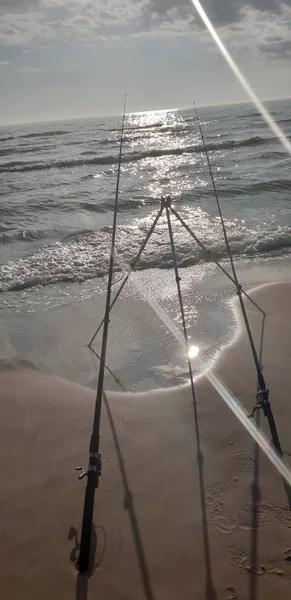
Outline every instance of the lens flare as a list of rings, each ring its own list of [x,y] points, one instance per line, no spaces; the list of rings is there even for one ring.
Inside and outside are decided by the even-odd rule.
[[[281,457],[273,448],[269,440],[260,428],[248,416],[245,410],[232,392],[227,387],[214,371],[207,371],[205,376],[225,403],[237,418],[246,430],[256,442],[267,457],[287,483],[291,487],[291,470],[284,462]],[[176,326],[171,318],[155,299],[151,297],[150,293],[146,291],[142,285],[138,282],[137,278],[132,278],[132,282],[141,296],[151,307],[167,328],[173,335],[181,346],[184,352],[191,358],[189,354],[192,350],[196,353],[200,349],[196,346],[187,347],[186,341],[182,333]],[[116,252],[115,257],[118,262],[127,272],[131,272],[131,267]]]
[[[189,359],[193,359],[197,357],[199,353],[199,347],[197,346],[191,346],[189,349],[188,353],[188,357]]]
[[[199,0],[191,0],[194,6],[209,32],[232,71],[246,93],[269,126],[275,135],[281,142],[286,151],[291,155],[291,143],[278,125],[274,120],[264,105],[259,99],[247,80],[241,72],[239,68],[229,52],[223,43],[202,6]]]

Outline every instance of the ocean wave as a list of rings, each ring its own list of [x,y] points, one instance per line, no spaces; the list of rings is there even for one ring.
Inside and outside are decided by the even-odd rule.
[[[284,119],[280,119],[276,122],[279,124],[291,124],[291,119],[289,118],[282,118]]]
[[[250,111],[249,113],[245,114],[243,114],[237,115],[237,119],[247,119],[255,117],[259,117],[261,116],[260,112],[256,111]]]
[[[178,127],[180,128],[174,127],[169,126],[167,127],[162,127],[157,133],[162,137],[166,137],[166,134],[170,139],[171,137],[175,138],[182,137],[190,132],[195,133],[195,128],[187,126],[183,127]],[[123,141],[124,143],[141,142],[145,140],[152,140],[153,131],[144,131],[138,132],[132,134],[131,136],[127,135],[124,136]],[[116,140],[112,140],[111,142],[107,143],[116,144]]]
[[[104,140],[100,140],[98,143],[98,145],[104,146],[111,145],[116,145],[116,139],[111,140],[107,140],[108,139]],[[122,140],[125,141],[125,138]]]
[[[228,187],[224,187],[221,185],[217,185],[220,197],[227,197],[231,198],[237,196],[246,196],[258,194],[265,192],[276,192],[287,191],[291,190],[291,179],[275,179],[273,180],[269,180],[257,182],[249,184],[244,183],[242,187],[236,187],[232,186]],[[208,195],[213,196],[213,189],[211,188],[203,191],[203,196]]]
[[[261,114],[259,111],[251,110],[246,114],[239,114],[235,117],[238,119],[246,119],[254,117],[258,117],[262,118]],[[269,110],[270,115],[275,116],[277,113],[277,111],[273,110]]]
[[[97,231],[82,232],[70,236],[62,241],[44,247],[37,252],[30,256],[6,263],[0,266],[0,291],[16,291],[37,286],[44,286],[67,282],[79,282],[104,276],[107,272],[108,267],[111,241],[111,227],[105,227]],[[265,232],[249,231],[245,229],[239,231],[235,228],[229,236],[230,244],[234,255],[249,257],[270,254],[279,254],[291,248],[291,227],[279,227]],[[208,228],[207,233],[202,237],[202,241],[211,252],[211,256],[205,254],[178,225],[174,224],[177,256],[180,268],[192,266],[202,261],[210,262],[214,258],[218,260],[228,257],[220,231]],[[172,257],[167,228],[163,226],[158,232],[158,236],[153,235],[148,244],[138,264],[138,270],[172,268]],[[146,233],[141,227],[119,227],[117,238],[117,250],[120,261],[115,270],[120,271],[124,263],[129,264],[138,251]]]
[[[90,145],[91,145],[96,148],[94,150],[85,150],[79,155],[82,156],[90,156],[95,155],[96,157],[96,149],[99,146],[116,146],[118,140],[114,139],[110,139],[112,140],[105,139],[107,140],[90,140]],[[125,137],[124,136],[123,141],[123,142],[127,141]]]
[[[124,212],[139,209],[145,206],[151,206],[160,205],[160,200],[155,198],[145,197],[140,198],[120,199],[119,200],[118,212]],[[114,201],[111,199],[98,204],[94,202],[80,202],[79,207],[83,210],[91,212],[106,213],[110,210],[114,211]]]
[[[7,141],[10,141],[16,138],[13,136],[6,136],[8,137],[4,137],[0,138],[0,143],[3,143]]]
[[[4,149],[0,150],[0,157],[3,156],[8,156],[12,154],[14,154],[14,149],[10,149],[12,148],[8,149]]]
[[[22,139],[26,139],[42,137],[52,137],[56,136],[67,135],[68,133],[68,131],[62,130],[58,130],[54,131],[47,131],[40,133],[30,133],[19,136]]]
[[[155,123],[137,126],[126,126],[124,130],[126,132],[131,132],[138,131],[155,129],[160,127],[164,124],[160,121]],[[115,132],[115,133],[119,132],[120,134],[122,128],[118,127],[120,128],[115,128],[103,129],[101,128],[97,130],[106,131],[111,133]]]
[[[0,156],[7,156],[17,154],[30,154],[37,153],[42,154],[44,150],[43,146],[27,146],[23,147],[19,146],[17,146],[13,148],[9,148],[0,150]],[[45,149],[46,151],[54,148],[54,146],[46,146]]]
[[[80,209],[85,211],[101,213],[105,213],[108,212],[108,202],[104,205],[103,205],[99,203],[98,204],[93,202],[80,202],[79,205]]]
[[[261,152],[257,159],[262,162],[264,160],[284,159],[285,161],[289,160],[289,158],[284,149],[282,147],[282,150],[266,150],[266,152]],[[278,166],[278,162],[277,160],[277,164]]]
[[[149,130],[159,128],[163,126],[163,122],[161,121],[150,124],[142,125],[138,126],[128,127],[125,128],[125,131],[136,131]],[[119,130],[118,129],[114,131],[121,131]]]
[[[7,230],[0,234],[0,244],[5,244],[17,241],[30,242],[32,241],[45,239],[49,233],[47,231],[30,229],[31,230],[13,231],[9,232]],[[1,230],[3,228],[0,228],[0,232]]]
[[[154,123],[141,126],[134,127],[130,128],[126,128],[130,130],[131,129],[135,130],[144,129],[151,129],[161,127],[163,125],[163,121],[159,121]]]
[[[106,156],[97,156],[91,159],[82,158],[78,158],[67,160],[57,160],[46,162],[33,162],[15,161],[4,163],[0,166],[0,172],[24,172],[46,170],[50,169],[71,168],[83,166],[114,164],[118,163],[119,158],[118,155],[110,155]],[[180,156],[185,154],[200,153],[204,150],[203,145],[199,145],[168,148],[159,148],[146,151],[127,153],[123,155],[122,162],[125,163],[137,162],[142,160],[170,156]],[[240,140],[231,140],[220,142],[216,142],[207,144],[208,151],[215,151],[228,150],[245,147],[252,147],[270,143],[271,139],[258,136],[254,136]]]
[[[249,185],[245,188],[249,194],[251,192],[253,193],[265,191],[284,191],[291,190],[291,179],[275,179],[273,180],[268,180]]]

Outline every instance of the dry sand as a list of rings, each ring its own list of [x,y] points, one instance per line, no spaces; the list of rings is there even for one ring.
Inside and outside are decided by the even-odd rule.
[[[73,564],[77,558],[85,483],[78,481],[75,466],[87,466],[89,439],[95,395],[91,390],[30,368],[27,364],[2,362],[0,377],[1,494],[0,499],[0,595],[5,600],[97,599],[108,600],[195,600],[215,598],[224,600],[287,599],[291,594],[291,516],[281,479],[263,456],[256,462],[254,444],[204,377],[196,383],[203,469],[199,477],[192,403],[188,387],[140,395],[109,394],[103,411],[101,449],[103,456],[103,471],[96,497],[94,541],[91,578],[78,577]],[[264,371],[286,460],[291,452],[290,428],[291,284],[277,284],[256,290],[253,295],[267,313],[264,352]],[[255,404],[256,376],[245,334],[241,333],[232,345],[224,350],[216,364],[216,370],[248,410]],[[257,341],[260,333],[261,316],[248,305],[248,313]],[[256,465],[259,469],[260,503],[254,512],[254,476]],[[265,418],[261,416],[262,426],[269,435]]]

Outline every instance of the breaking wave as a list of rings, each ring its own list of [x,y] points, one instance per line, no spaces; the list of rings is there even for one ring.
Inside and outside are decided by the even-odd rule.
[[[56,169],[78,167],[94,165],[93,166],[115,164],[118,162],[118,155],[111,155],[107,156],[96,156],[93,158],[79,158],[67,160],[59,160],[38,162],[32,161],[28,162],[20,161],[14,161],[3,163],[0,167],[0,172],[21,172],[38,171],[50,169]],[[135,162],[147,159],[171,156],[180,156],[185,154],[198,153],[203,152],[203,145],[199,145],[149,150],[150,151],[135,152],[124,154],[122,161],[125,163]],[[255,136],[249,138],[240,140],[231,140],[218,143],[216,142],[207,144],[208,151],[214,151],[229,150],[244,147],[251,147],[270,143],[272,139]]]
[[[107,273],[111,238],[111,227],[105,227],[97,231],[85,231],[67,237],[61,242],[56,242],[43,248],[31,255],[17,260],[8,262],[0,267],[0,291],[16,291],[34,287],[69,282],[81,282],[103,276]],[[246,229],[239,232],[235,231],[229,236],[231,247],[234,255],[250,257],[255,255],[278,254],[284,250],[291,248],[291,227],[279,227],[263,233],[255,231],[250,232]],[[138,270],[153,269],[165,269],[172,268],[172,259],[171,250],[168,240],[168,231],[160,230],[158,236],[153,235],[138,265]],[[129,227],[119,227],[117,246],[121,264],[129,263],[138,251],[146,233],[143,228]],[[211,261],[196,244],[187,238],[178,228],[175,233],[177,257],[181,268],[192,266],[202,261]],[[213,257],[217,260],[224,259],[227,255],[221,236],[210,231],[202,240],[211,252]],[[117,264],[116,271],[122,269]]]

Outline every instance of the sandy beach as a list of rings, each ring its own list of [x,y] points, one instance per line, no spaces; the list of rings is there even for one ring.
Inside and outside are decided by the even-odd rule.
[[[281,478],[263,455],[257,456],[254,444],[204,376],[196,382],[202,463],[199,474],[192,402],[188,386],[154,392],[134,394],[107,392],[103,408],[101,439],[103,471],[96,497],[91,573],[89,577],[78,576],[76,569],[85,484],[79,481],[74,467],[87,466],[89,440],[95,396],[93,390],[48,373],[43,373],[24,361],[2,360],[0,375],[1,494],[0,499],[0,594],[6,600],[62,599],[147,600],[226,600],[287,599],[291,592],[291,515]],[[286,462],[291,455],[289,398],[291,342],[291,283],[262,286],[251,294],[267,314],[264,341],[263,363],[265,376]],[[249,412],[256,402],[256,374],[245,332],[242,325],[234,342],[224,350],[216,361],[215,370]],[[247,302],[248,313],[256,342],[259,347],[262,316]],[[261,415],[261,427],[270,436],[265,417]],[[258,492],[254,486],[254,479],[259,473]]]

